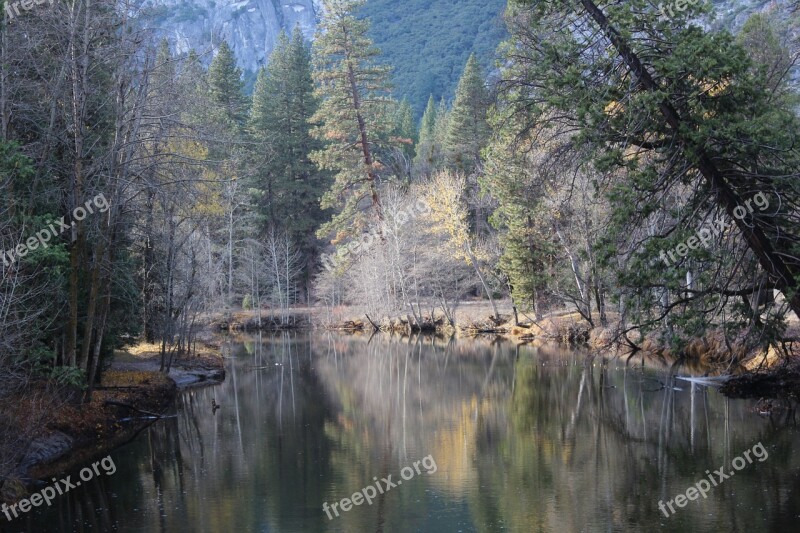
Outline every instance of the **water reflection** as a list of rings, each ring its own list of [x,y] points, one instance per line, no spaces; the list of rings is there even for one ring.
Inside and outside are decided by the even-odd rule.
[[[430,338],[347,337],[329,334],[303,335],[289,333],[225,345],[230,356],[228,380],[221,386],[184,393],[178,401],[176,418],[163,420],[113,455],[119,471],[60,500],[50,513],[31,517],[21,531],[161,531],[165,532],[474,531],[730,530],[767,531],[791,528],[800,515],[800,461],[790,452],[799,435],[791,412],[764,419],[751,412],[753,402],[731,401],[708,389],[673,379],[667,369],[652,369],[617,361],[587,361],[582,354],[482,340],[472,341]],[[668,519],[658,510],[658,500],[670,500],[723,464],[730,471],[731,460],[760,441],[769,450],[768,460],[754,463]],[[397,479],[401,468],[432,454],[439,468],[434,475],[421,475],[330,522],[322,509],[322,502],[334,503],[391,474]],[[223,407],[214,415],[212,399]]]

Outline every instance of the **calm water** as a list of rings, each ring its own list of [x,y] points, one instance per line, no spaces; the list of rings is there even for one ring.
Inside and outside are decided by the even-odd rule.
[[[49,512],[30,517],[9,531],[123,531],[124,532],[796,531],[800,519],[800,431],[787,413],[763,419],[752,411],[754,402],[728,400],[712,390],[668,379],[668,371],[620,361],[586,363],[583,355],[486,341],[342,337],[328,334],[287,335],[228,346],[228,379],[223,385],[183,393],[177,402],[176,417],[163,420],[113,454],[116,474],[102,477],[57,500]],[[724,465],[729,473],[733,459],[762,442],[769,458],[756,460],[668,519],[657,507]],[[322,509],[390,475],[394,483],[401,479],[401,470],[417,461],[419,475],[413,469],[403,471],[409,479],[373,499],[330,520]],[[214,415],[211,408],[212,398],[223,407]]]

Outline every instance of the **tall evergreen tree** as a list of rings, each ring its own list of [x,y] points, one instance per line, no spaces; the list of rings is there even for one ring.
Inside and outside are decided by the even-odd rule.
[[[235,58],[231,49],[226,41],[222,41],[217,54],[211,62],[208,72],[208,77],[212,102],[219,107],[218,111],[226,125],[233,128],[240,128],[244,123],[246,115],[247,103],[244,93],[244,85],[242,79],[242,71],[237,67]]]
[[[446,143],[448,163],[456,170],[467,173],[473,173],[480,165],[480,155],[489,137],[490,132],[487,120],[487,114],[489,103],[489,99],[481,69],[476,57],[473,53],[468,61],[458,86],[455,99],[449,120]]]
[[[432,142],[434,138],[437,115],[436,103],[432,94],[429,99],[424,113],[421,122],[419,138],[420,144],[424,142]]]
[[[196,127],[205,126],[213,117],[211,100],[212,92],[209,86],[209,78],[208,73],[195,50],[190,50],[186,57],[181,63],[181,68],[177,79],[178,93],[186,97],[183,109],[185,113],[181,121]]]
[[[417,129],[414,122],[414,111],[407,99],[403,99],[397,107],[394,117],[394,123],[395,127],[394,134],[399,137],[405,146],[413,153],[413,149],[417,138]]]
[[[512,0],[508,14],[512,39],[506,49],[510,61],[504,75],[503,97],[506,117],[516,117],[519,132],[539,132],[538,139],[567,131],[575,148],[566,157],[588,163],[603,176],[596,185],[607,187],[611,213],[603,264],[613,267],[625,299],[624,313],[646,330],[668,324],[670,340],[702,336],[707,328],[723,325],[743,330],[767,322],[774,333],[780,325],[750,309],[764,287],[781,291],[793,312],[800,317],[800,235],[796,207],[800,197],[797,185],[800,161],[798,116],[786,100],[774,97],[778,85],[770,82],[768,70],[755,68],[745,49],[726,31],[709,31],[697,24],[711,8],[710,3],[692,4],[665,17],[647,0],[636,0],[614,5],[588,0],[579,2]],[[772,335],[760,328],[751,329],[757,343]],[[698,228],[704,226],[705,243],[696,246]],[[749,209],[756,201],[765,207]]]
[[[367,36],[369,24],[355,15],[355,11],[364,4],[366,0],[323,0],[323,14],[314,48],[314,77],[317,84],[316,95],[323,101],[313,119],[321,125],[312,130],[316,138],[328,142],[327,147],[314,153],[311,158],[322,168],[336,172],[335,183],[323,196],[322,208],[339,208],[338,214],[320,230],[320,236],[334,232],[338,235],[336,240],[359,232],[371,222],[382,221],[384,217],[379,194],[380,176],[383,167],[376,157],[378,150],[390,144],[388,140],[393,126],[387,114],[389,102],[388,68],[376,61],[380,53]],[[371,217],[364,212],[368,204]]]
[[[314,87],[311,72],[311,52],[300,30],[296,29],[291,38],[282,32],[267,67],[259,72],[255,87],[249,122],[249,128],[258,146],[256,160],[257,173],[255,186],[259,193],[258,204],[264,227],[278,227],[285,230],[294,242],[308,241],[309,237],[322,221],[322,212],[319,206],[319,199],[326,184],[326,174],[318,169],[310,159],[310,153],[321,148],[321,143],[312,137],[310,120],[319,105],[313,94]]]
[[[402,102],[394,102],[395,109],[392,114],[393,128],[391,135],[391,142],[396,145],[377,153],[377,159],[386,162],[394,176],[404,179],[410,179],[412,175],[414,153],[417,140],[417,130],[414,119],[414,110],[405,98]]]
[[[436,117],[433,136],[433,148],[431,157],[432,165],[432,170],[438,170],[444,167],[446,163],[446,147],[450,124],[451,114],[447,101],[443,96],[440,100],[436,112]]]
[[[416,149],[416,154],[414,160],[414,174],[417,176],[428,175],[432,172],[435,143],[435,131],[437,120],[437,110],[435,101],[432,94],[429,99],[424,113],[422,119],[418,137],[419,138]]]
[[[440,100],[436,112],[436,119],[434,127],[434,143],[443,150],[447,137],[450,121],[450,110],[444,95]]]

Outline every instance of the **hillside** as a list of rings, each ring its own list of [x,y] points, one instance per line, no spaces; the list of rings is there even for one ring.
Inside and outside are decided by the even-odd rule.
[[[394,67],[394,85],[397,97],[409,99],[419,119],[429,96],[452,99],[457,81],[471,52],[476,52],[484,69],[494,69],[494,57],[497,46],[507,33],[502,19],[507,0],[369,0],[360,13],[372,23],[371,36],[383,53],[386,62]],[[174,51],[184,53],[193,48],[199,51],[207,51],[224,39],[231,45],[239,65],[245,72],[247,88],[251,89],[255,79],[255,73],[272,51],[281,30],[289,32],[298,24],[308,39],[313,37],[322,8],[320,0],[142,0],[140,16],[160,34],[169,38]],[[738,29],[752,12],[764,10],[773,2],[766,0],[715,0],[717,16],[714,26]]]
[[[395,67],[395,88],[399,98],[407,97],[419,117],[431,93],[437,100],[443,96],[448,99],[452,98],[459,77],[469,56],[473,51],[477,53],[484,68],[492,68],[495,49],[505,35],[502,16],[507,0],[408,0],[400,3],[395,0],[369,0],[362,13],[372,21],[372,38],[382,51],[387,62]]]

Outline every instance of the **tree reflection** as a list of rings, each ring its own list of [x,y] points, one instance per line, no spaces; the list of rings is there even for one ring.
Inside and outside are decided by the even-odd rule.
[[[791,448],[799,442],[792,411],[762,420],[751,411],[752,402],[730,401],[703,387],[675,379],[674,370],[648,361],[605,361],[558,349],[521,347],[497,341],[411,336],[351,336],[285,333],[229,343],[229,379],[220,386],[181,393],[174,418],[162,420],[115,456],[119,472],[58,501],[49,514],[29,519],[29,530],[92,531],[115,529],[121,531],[444,531],[448,530],[515,531],[644,530],[770,530],[791,525],[800,496],[795,474],[799,462]],[[669,519],[658,510],[658,500],[669,500],[760,441],[769,449],[769,460],[754,463]],[[322,510],[323,502],[334,503],[391,474],[397,481],[400,469],[431,454],[439,467],[435,475],[423,474],[330,521]],[[212,398],[223,407],[214,415]]]

